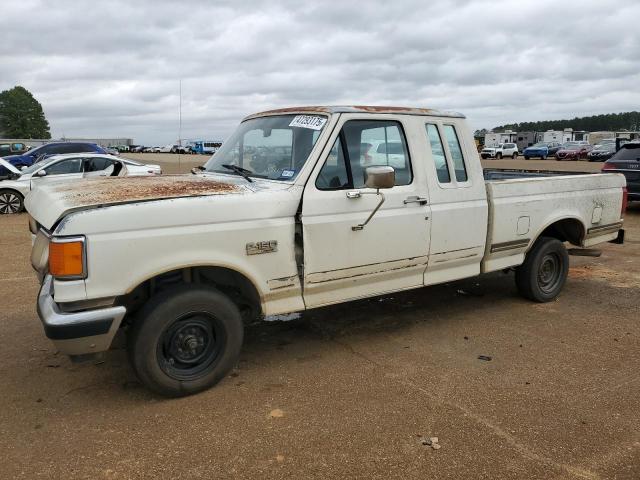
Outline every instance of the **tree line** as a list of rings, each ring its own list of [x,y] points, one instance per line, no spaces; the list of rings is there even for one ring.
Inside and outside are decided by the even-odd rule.
[[[509,124],[498,126],[492,129],[493,132],[500,132],[505,130],[522,131],[533,131],[562,130],[565,128],[571,128],[575,130],[582,130],[591,132],[598,131],[640,131],[640,112],[636,111],[619,113],[613,113],[574,118],[565,120],[552,120],[532,122],[526,122]]]

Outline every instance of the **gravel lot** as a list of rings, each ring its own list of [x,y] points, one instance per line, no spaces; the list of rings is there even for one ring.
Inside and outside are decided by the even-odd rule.
[[[0,424],[1,478],[78,478],[103,479],[162,478],[485,478],[640,479],[640,205],[633,205],[626,215],[626,245],[605,244],[601,258],[572,257],[568,283],[558,301],[538,305],[517,297],[512,274],[498,274],[309,312],[293,322],[265,322],[249,329],[243,354],[236,370],[218,386],[197,396],[176,400],[156,398],[141,387],[129,367],[121,342],[101,363],[76,365],[56,352],[43,333],[34,309],[38,285],[29,263],[30,242],[26,215],[0,216],[0,280],[5,298],[0,314]],[[487,160],[485,166],[597,171],[602,165],[578,162]],[[207,157],[178,156],[146,154],[129,156],[162,165],[167,173],[187,170]],[[421,443],[427,437],[439,437],[438,451]],[[491,356],[491,361],[478,360],[479,355]]]

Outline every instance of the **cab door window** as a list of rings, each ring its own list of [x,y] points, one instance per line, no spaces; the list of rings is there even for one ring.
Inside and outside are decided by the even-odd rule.
[[[319,174],[316,184],[317,188],[325,190],[356,188],[364,188],[365,180],[365,169],[370,166],[391,166],[395,169],[396,185],[409,185],[413,179],[411,165],[406,140],[400,123],[396,121],[366,120],[352,120],[345,123],[328,157]]]

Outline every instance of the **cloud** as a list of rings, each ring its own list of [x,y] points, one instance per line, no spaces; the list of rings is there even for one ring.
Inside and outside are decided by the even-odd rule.
[[[285,0],[262,2],[137,0],[104,2],[9,0],[3,3],[3,17],[25,20],[3,24],[0,61],[3,66],[0,90],[19,84],[30,90],[43,105],[55,136],[125,136],[145,144],[167,144],[178,138],[179,83],[182,79],[182,138],[225,138],[243,116],[266,108],[301,104],[397,104],[456,110],[465,113],[475,129],[519,121],[572,117],[637,109],[640,102],[640,37],[636,33],[635,19],[640,16],[640,4],[632,0],[611,3],[595,1],[436,1],[304,2]]]

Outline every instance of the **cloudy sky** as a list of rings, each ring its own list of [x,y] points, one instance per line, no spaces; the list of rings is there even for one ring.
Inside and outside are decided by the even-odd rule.
[[[271,0],[267,2],[208,0],[119,0],[87,1],[3,0],[2,15],[6,20],[0,28],[0,91],[20,84],[31,91],[43,105],[53,136],[132,137],[138,143],[158,145],[174,142],[178,137],[179,83],[182,78],[182,138],[225,138],[244,115],[272,107],[308,104],[364,104],[422,106],[465,112],[474,128],[491,127],[509,122],[563,118],[640,109],[640,4],[637,0],[597,1],[520,0],[516,1],[415,0],[377,1],[325,1]]]

